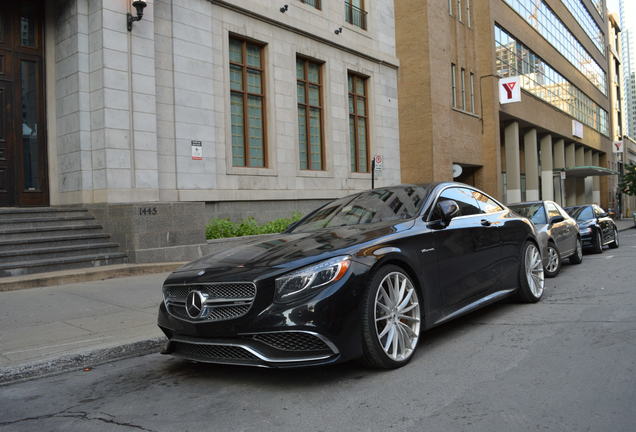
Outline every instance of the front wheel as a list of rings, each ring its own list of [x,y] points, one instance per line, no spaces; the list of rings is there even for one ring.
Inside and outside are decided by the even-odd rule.
[[[569,257],[569,262],[572,264],[579,264],[581,263],[583,258],[582,247],[582,243],[580,238],[577,238],[576,243],[576,248],[574,254]]]
[[[614,228],[613,231],[613,240],[609,245],[610,248],[614,249],[619,247],[619,236],[618,232],[616,228]]]
[[[365,302],[362,317],[363,360],[371,367],[389,369],[398,368],[409,362],[416,348],[419,339],[421,318],[419,298],[417,290],[409,277],[403,269],[394,265],[388,265],[379,269],[373,276],[365,297]]]
[[[555,245],[549,242],[547,249],[548,261],[544,269],[545,277],[552,278],[556,276],[559,272],[561,267],[561,260],[559,252]]]
[[[535,244],[527,240],[521,250],[521,262],[519,274],[519,287],[517,293],[520,300],[529,303],[536,303],[542,298],[544,290],[544,271],[541,256],[539,250]]]

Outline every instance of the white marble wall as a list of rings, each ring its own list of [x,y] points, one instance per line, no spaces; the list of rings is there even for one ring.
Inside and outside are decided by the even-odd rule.
[[[343,2],[322,1],[326,9],[319,11],[296,0],[288,0],[289,10],[283,15],[275,4],[258,0],[234,0],[230,8],[208,0],[149,0],[141,22],[135,22],[132,33],[126,31],[125,16],[129,6],[128,0],[71,0],[56,22],[56,105],[60,202],[203,201],[283,199],[323,199],[370,187],[370,174],[350,173],[347,95],[347,70],[368,74],[371,153],[383,153],[385,167],[377,184],[400,183],[397,105],[397,77],[392,0],[370,1],[368,32],[345,23]],[[265,42],[265,63],[267,126],[269,166],[261,169],[231,167],[228,37],[232,33]],[[300,171],[298,160],[295,60],[298,53],[324,61],[323,81],[326,170],[321,172]],[[202,141],[204,158],[200,161],[191,159],[191,140]],[[342,25],[344,31],[337,36],[333,31]]]

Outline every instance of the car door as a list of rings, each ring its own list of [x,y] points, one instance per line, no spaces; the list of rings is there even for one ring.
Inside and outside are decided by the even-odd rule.
[[[482,224],[483,215],[472,190],[465,188],[451,187],[442,191],[436,202],[435,210],[438,202],[444,200],[454,200],[459,205],[460,211],[459,215],[452,219],[448,226],[435,230],[434,237],[438,268],[438,277],[441,294],[444,300],[445,308],[448,312],[458,309],[477,298],[492,286],[497,284],[498,276],[496,270],[485,271],[492,263],[492,248],[484,247],[484,240],[491,231],[488,226]],[[434,209],[431,220],[440,218]]]
[[[608,242],[612,239],[613,233],[613,223],[607,212],[595,204],[593,207],[593,211],[598,223],[601,228],[602,234],[602,243],[604,244]]]
[[[561,255],[563,255],[569,252],[571,247],[568,243],[569,229],[568,223],[565,220],[563,221],[551,224],[550,229],[552,233],[552,237]],[[554,217],[562,216],[554,203],[550,201],[545,201],[545,207],[548,219],[549,225],[551,220]]]
[[[564,240],[565,244],[567,244],[567,251],[561,251],[562,254],[568,254],[572,253],[576,249],[577,239],[579,231],[578,225],[574,219],[561,207],[556,203],[552,202],[557,209],[560,213],[565,219],[565,223],[567,227],[567,232],[566,237]]]

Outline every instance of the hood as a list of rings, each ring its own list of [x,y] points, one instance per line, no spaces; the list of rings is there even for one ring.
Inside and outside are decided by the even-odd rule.
[[[376,238],[407,230],[415,224],[414,219],[397,224],[384,222],[375,224],[334,227],[311,232],[289,233],[284,233],[235,246],[203,257],[180,268],[176,272],[199,270],[214,272],[228,272],[238,268],[244,271],[257,268],[270,268],[289,269],[341,254],[353,254],[357,250],[356,246],[366,243]]]

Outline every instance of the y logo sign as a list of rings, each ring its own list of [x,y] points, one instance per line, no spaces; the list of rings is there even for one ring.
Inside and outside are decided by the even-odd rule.
[[[504,104],[514,102],[519,102],[521,99],[521,94],[519,80],[519,76],[511,77],[499,79],[499,99],[501,104]]]
[[[508,82],[510,83],[506,83],[502,84],[502,85],[507,93],[507,99],[512,99],[513,95],[513,90],[516,84],[515,82]]]

